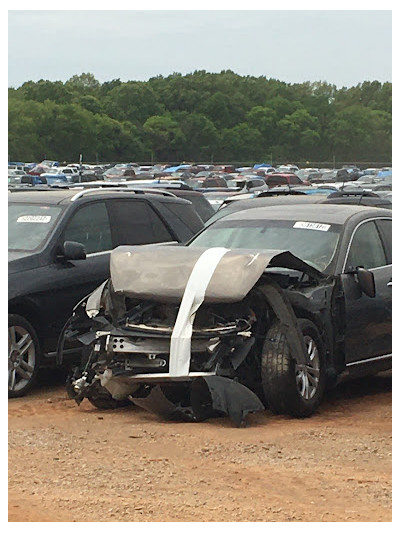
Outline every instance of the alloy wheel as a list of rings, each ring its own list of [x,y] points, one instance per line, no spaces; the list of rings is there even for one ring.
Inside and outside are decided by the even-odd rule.
[[[311,400],[315,395],[318,389],[320,373],[320,364],[318,348],[316,343],[312,337],[308,336],[304,336],[304,340],[308,356],[308,362],[304,365],[296,364],[296,382],[299,393],[304,400]]]
[[[16,325],[8,327],[8,332],[9,357],[8,362],[8,387],[9,391],[17,392],[26,387],[33,377],[36,359],[36,353],[34,341],[30,334],[23,326]]]

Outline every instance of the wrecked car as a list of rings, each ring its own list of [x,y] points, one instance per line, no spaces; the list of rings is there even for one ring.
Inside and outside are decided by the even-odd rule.
[[[168,418],[199,421],[214,415],[228,414],[239,426],[248,414],[268,407],[275,413],[301,417],[310,416],[318,408],[326,388],[335,385],[340,377],[372,373],[391,368],[391,214],[387,210],[360,206],[324,205],[292,205],[289,211],[277,206],[236,212],[219,220],[199,233],[185,246],[168,245],[120,246],[111,253],[110,264],[111,277],[76,307],[59,340],[59,359],[67,345],[78,342],[82,347],[82,361],[69,378],[67,386],[70,395],[79,403],[86,397],[98,408],[116,407],[128,401]]]

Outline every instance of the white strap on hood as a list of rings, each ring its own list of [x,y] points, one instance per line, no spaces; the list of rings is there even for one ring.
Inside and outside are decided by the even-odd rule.
[[[169,375],[177,377],[180,376],[187,376],[189,373],[191,354],[191,340],[194,320],[197,311],[203,302],[206,290],[216,268],[221,259],[230,249],[225,248],[209,248],[199,258],[195,264],[188,280],[171,337],[169,367]]]

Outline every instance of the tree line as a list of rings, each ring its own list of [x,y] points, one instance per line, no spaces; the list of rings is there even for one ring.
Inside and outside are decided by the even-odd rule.
[[[198,71],[185,75],[175,73],[166,77],[158,76],[145,81],[122,82],[118,79],[101,83],[90,73],[72,76],[67,82],[42,80],[25,82],[21,87],[9,89],[9,142],[8,151],[10,160],[39,161],[45,158],[63,161],[76,161],[82,152],[85,161],[267,161],[328,161],[335,157],[337,161],[391,161],[391,114],[392,84],[388,82],[366,81],[353,87],[343,88],[324,82],[287,83],[265,77],[241,76],[227,69],[219,73]]]

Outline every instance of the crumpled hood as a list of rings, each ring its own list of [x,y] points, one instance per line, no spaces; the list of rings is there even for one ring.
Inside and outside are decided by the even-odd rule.
[[[181,301],[193,270],[200,257],[209,249],[196,247],[166,246],[149,245],[151,246],[120,246],[111,253],[110,264],[111,279],[114,291],[133,298],[163,302],[177,303]],[[204,295],[204,302],[213,303],[230,303],[242,300],[257,282],[267,267],[284,267],[302,271],[314,278],[319,279],[326,277],[320,272],[287,251],[267,250],[261,251],[244,249],[226,250],[213,270]]]

